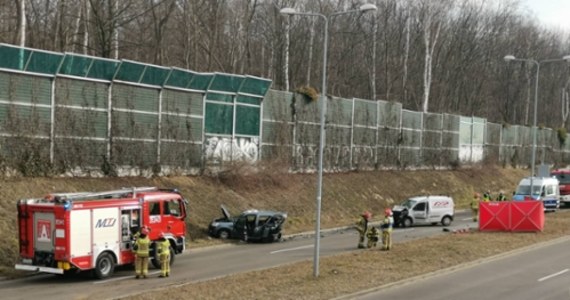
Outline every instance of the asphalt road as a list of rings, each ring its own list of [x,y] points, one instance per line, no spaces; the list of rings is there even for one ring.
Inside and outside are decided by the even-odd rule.
[[[469,300],[492,299],[510,300],[529,299],[555,300],[570,299],[570,288],[568,284],[570,280],[570,238],[565,238],[539,247],[495,260],[490,260],[480,264],[407,284],[399,285],[373,292],[363,296],[347,297],[353,299],[365,300],[388,299],[392,300],[405,299],[439,300],[444,299],[456,299]]]
[[[270,244],[235,244],[191,250],[177,256],[171,271],[171,276],[167,278],[158,278],[158,270],[151,267],[150,272],[151,278],[135,280],[133,268],[126,267],[121,269],[116,269],[113,277],[105,280],[95,280],[87,274],[82,274],[69,278],[49,274],[33,276],[22,279],[0,281],[0,299],[39,299],[43,300],[60,299],[111,299],[148,290],[152,290],[164,285],[182,283],[203,281],[231,274],[273,267],[283,264],[306,260],[312,260],[314,253],[313,249],[314,237],[307,234],[289,238],[282,242]],[[355,229],[323,231],[320,246],[320,256],[326,256],[356,250],[358,238]],[[440,226],[422,226],[403,229],[396,229],[393,234],[393,243],[440,234],[445,234]],[[458,228],[475,227],[468,213],[458,213],[449,229],[453,230]]]

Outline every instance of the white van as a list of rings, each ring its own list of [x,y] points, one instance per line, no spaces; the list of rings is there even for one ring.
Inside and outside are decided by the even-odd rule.
[[[532,195],[531,194],[531,177],[526,177],[521,180],[513,197],[513,201],[522,201],[529,199],[543,202],[544,210],[547,211],[554,211],[559,208],[560,204],[559,180],[553,177],[532,177],[533,182]]]
[[[416,196],[405,200],[402,204],[394,206],[393,210],[395,227],[396,226],[408,227],[414,225],[423,225],[428,224],[435,225],[440,223],[444,226],[449,226],[453,220],[454,216],[454,200],[448,196]]]

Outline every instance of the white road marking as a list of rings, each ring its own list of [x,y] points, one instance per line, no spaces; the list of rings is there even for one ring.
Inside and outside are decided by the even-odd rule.
[[[565,273],[569,271],[569,269],[565,269],[561,271],[538,279],[538,282],[542,282],[543,281],[551,278]]]
[[[292,248],[283,249],[270,252],[270,254],[273,254],[283,252],[299,250],[303,249],[312,248],[315,246],[313,245],[306,245],[304,246],[303,246]]]
[[[124,276],[113,278],[107,280],[97,281],[93,282],[93,284],[99,284],[106,283],[110,282],[123,280],[128,279],[135,279],[135,275],[131,275],[127,276]],[[155,271],[153,272],[149,272],[148,275],[149,276],[155,275],[160,273],[160,271]]]
[[[472,218],[465,218],[461,219],[461,221],[465,221],[472,220]]]

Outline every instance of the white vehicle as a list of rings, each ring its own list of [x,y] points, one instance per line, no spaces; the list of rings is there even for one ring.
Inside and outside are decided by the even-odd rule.
[[[530,200],[543,201],[544,211],[554,211],[560,207],[560,199],[559,180],[553,177],[532,177],[532,196],[531,193],[531,182],[530,184],[531,177],[526,177],[521,180],[513,197],[513,201],[519,201]]]
[[[449,226],[453,220],[454,216],[454,200],[448,196],[416,196],[405,200],[402,204],[394,206],[393,210],[394,218],[394,224],[397,226],[408,227],[414,225],[425,225],[429,224],[434,225],[440,223],[444,226]]]

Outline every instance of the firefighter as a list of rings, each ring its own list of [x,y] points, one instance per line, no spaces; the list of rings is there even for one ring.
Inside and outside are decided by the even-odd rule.
[[[159,256],[161,268],[161,274],[159,277],[163,278],[165,277],[169,277],[170,269],[170,243],[163,233],[160,236],[159,240],[157,243],[157,252]]]
[[[150,240],[148,237],[149,231],[147,227],[143,227],[139,233],[133,247],[133,250],[135,254],[135,265],[136,279],[139,279],[142,275],[142,278],[146,278],[148,273],[149,250],[150,248]]]
[[[497,201],[507,201],[507,199],[503,192],[504,191],[500,191],[500,192],[497,198]]]
[[[490,192],[491,191],[485,191],[487,192],[483,193],[483,202],[488,202],[492,200],[492,198]]]
[[[365,248],[364,242],[365,242],[366,235],[368,230],[368,223],[373,215],[369,211],[365,211],[357,221],[355,225],[356,228],[359,234],[359,237],[358,248]]]
[[[478,221],[478,217],[479,207],[480,197],[479,193],[474,193],[474,196],[471,202],[471,207],[473,219],[474,223]]]
[[[386,208],[385,211],[385,217],[383,221],[381,226],[382,232],[382,236],[383,250],[390,250],[392,246],[391,233],[392,235],[393,226],[394,222],[392,210],[390,208]]]
[[[377,246],[377,242],[379,241],[380,232],[379,231],[376,227],[372,226],[370,230],[368,231],[367,236],[368,241],[367,246],[369,248],[373,248]]]

